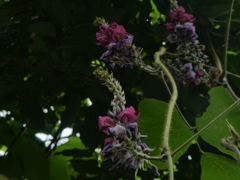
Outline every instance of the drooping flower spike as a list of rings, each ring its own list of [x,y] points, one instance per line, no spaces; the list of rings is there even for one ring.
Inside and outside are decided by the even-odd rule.
[[[113,110],[108,112],[109,116],[105,116],[103,117],[99,116],[98,121],[99,128],[103,133],[111,135],[113,137],[105,139],[103,148],[100,154],[103,160],[111,159],[114,165],[109,169],[112,170],[120,167],[127,168],[133,168],[136,172],[140,169],[144,169],[144,162],[150,163],[143,158],[138,157],[136,153],[139,153],[148,155],[155,149],[150,149],[142,140],[147,138],[147,135],[140,135],[138,127],[137,121],[140,116],[140,112],[135,110],[132,106],[125,108],[125,99],[124,94],[120,85],[117,80],[114,79],[113,76],[108,74],[108,71],[100,70],[96,70],[94,73],[98,79],[105,81],[104,86],[105,84],[114,95],[114,98],[111,103]],[[155,174],[159,174],[155,167]]]
[[[115,22],[112,23],[108,25],[103,19],[97,18],[95,23],[93,24],[98,25],[100,24],[97,22],[105,22],[98,27],[101,29],[96,34],[96,39],[95,44],[108,48],[106,49],[108,50],[101,55],[100,60],[109,63],[110,67],[114,69],[118,67],[127,67],[131,69],[133,68],[133,62],[137,56],[139,56],[141,49],[136,47],[132,44],[133,40],[133,35],[127,32],[126,32],[125,28],[121,25],[119,25]]]

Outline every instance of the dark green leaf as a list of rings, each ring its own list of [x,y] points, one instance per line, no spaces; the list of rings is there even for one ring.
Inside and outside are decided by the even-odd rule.
[[[201,161],[202,171],[201,180],[238,180],[240,176],[240,166],[238,165],[237,165],[236,161],[231,160],[225,157],[210,153],[204,153],[203,155],[202,153]]]
[[[223,152],[233,155],[234,155],[234,153],[222,147],[220,144],[221,139],[231,135],[228,128],[226,120],[228,120],[230,124],[234,126],[237,131],[240,131],[239,114],[240,112],[238,107],[233,108],[230,112],[220,119],[214,124],[201,134],[201,137],[207,142],[212,145],[216,147]],[[217,116],[229,107],[234,101],[232,97],[230,95],[227,90],[222,87],[216,87],[218,88],[214,88],[209,91],[210,99],[210,105],[207,109],[206,113],[203,114],[203,116],[197,119],[197,126],[198,130],[202,129],[202,128]]]
[[[163,133],[166,115],[168,104],[164,102],[155,100],[153,99],[148,99],[141,101],[139,105],[139,110],[141,114],[140,117],[138,121],[140,132],[141,134],[148,135],[148,139],[144,140],[149,147],[150,148],[155,148],[155,151],[150,154],[155,156],[160,155],[163,141]],[[189,138],[190,138],[192,134],[188,127],[176,109],[175,108],[173,115],[171,130],[170,139],[170,143],[171,151],[173,151],[183,143]],[[157,165],[159,169],[163,169],[167,168],[167,165],[161,162],[157,161],[153,161],[153,163]],[[184,148],[174,157],[174,161],[178,161],[176,160],[186,151],[189,146],[189,145]]]

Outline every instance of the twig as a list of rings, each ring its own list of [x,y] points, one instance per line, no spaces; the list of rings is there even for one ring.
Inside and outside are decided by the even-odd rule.
[[[170,99],[166,117],[165,127],[163,137],[163,151],[164,149],[166,156],[167,154],[168,161],[169,179],[172,180],[174,179],[173,163],[170,150],[169,143],[169,138],[171,126],[172,116],[173,112],[176,102],[178,95],[177,87],[175,82],[171,74],[165,65],[161,62],[160,57],[161,56],[165,53],[166,49],[167,48],[161,47],[159,51],[155,52],[154,57],[154,62],[156,67],[161,67],[161,68],[165,74],[169,79],[170,82],[172,86],[172,95]]]
[[[221,62],[216,52],[211,40],[209,33],[209,31],[206,31],[206,35],[207,41],[209,45],[212,56],[215,64],[218,70],[220,70],[220,71],[222,74],[223,70]]]
[[[239,98],[233,90],[229,83],[227,79],[226,80],[225,82],[227,89],[232,96],[235,100],[238,100]]]
[[[227,89],[234,99],[237,100],[239,99],[237,95],[235,93],[231,87],[228,82],[227,75],[231,73],[227,72],[227,67],[226,65],[227,61],[225,58],[225,64],[224,68],[223,68],[220,60],[216,52],[209,35],[209,33],[207,30],[206,34],[207,40],[209,44],[211,53],[212,53],[213,59],[217,68],[218,69],[219,69],[223,77],[223,79],[222,79],[224,84],[225,84]],[[226,53],[226,59],[227,57],[227,51]],[[226,49],[226,45],[225,43],[225,47]],[[233,75],[233,73],[230,74]],[[235,0],[231,0],[233,1]],[[228,42],[227,43],[228,45]]]
[[[240,78],[240,75],[235,74],[228,71],[227,70],[227,74],[231,75],[237,78]]]
[[[10,150],[11,150],[14,145],[24,132],[32,121],[33,120],[29,120],[25,125],[26,126],[23,126],[21,130],[16,137],[9,146],[7,150],[5,151],[4,155],[5,157]]]
[[[216,117],[210,122],[200,130],[194,135],[185,142],[180,146],[173,152],[172,153],[172,157],[183,148],[189,143],[197,137],[203,132],[209,128],[209,127],[215,123],[222,117],[225,115],[237,105],[240,103],[240,99],[239,99],[236,101],[231,105],[224,111]]]
[[[228,58],[227,53],[228,49],[229,35],[231,23],[232,14],[233,10],[234,0],[232,0],[231,3],[231,4],[229,12],[229,16],[227,22],[226,32],[225,37],[224,55],[223,72],[223,79],[224,81],[227,77],[227,63],[228,59],[226,58]]]

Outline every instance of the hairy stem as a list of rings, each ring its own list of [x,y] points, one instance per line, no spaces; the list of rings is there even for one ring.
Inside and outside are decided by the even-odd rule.
[[[155,66],[160,67],[168,78],[172,86],[172,95],[170,99],[168,108],[167,113],[164,132],[163,137],[163,150],[167,152],[166,153],[168,160],[169,178],[171,180],[175,179],[174,178],[173,168],[173,164],[170,150],[169,143],[169,138],[171,126],[172,116],[174,108],[178,95],[177,87],[175,82],[171,74],[165,65],[161,62],[160,57],[161,56],[165,53],[166,49],[163,47],[161,47],[159,51],[155,52],[154,57],[155,62]]]
[[[222,117],[225,115],[237,105],[240,103],[240,99],[236,101],[231,105],[224,111],[216,117],[210,122],[200,130],[194,135],[185,142],[180,146],[173,152],[172,153],[171,155],[173,156],[183,148],[189,143],[197,137],[203,132],[206,130],[215,123]]]
[[[227,57],[228,59],[227,53],[228,49],[229,35],[231,23],[232,14],[233,10],[234,0],[231,1],[230,11],[229,9],[229,14],[227,22],[226,32],[225,37],[224,55],[224,60],[223,67],[224,65],[223,72],[223,80],[226,79],[227,75],[227,59],[228,61]]]
[[[186,119],[182,113],[180,109],[177,104],[176,102],[176,106],[175,104],[176,108],[183,119],[186,124],[189,128],[191,130],[195,129],[193,128],[195,127],[191,127],[191,126]],[[162,72],[161,76],[165,86],[167,90],[170,95],[171,97],[172,95],[172,94],[168,85],[164,77],[163,73]]]

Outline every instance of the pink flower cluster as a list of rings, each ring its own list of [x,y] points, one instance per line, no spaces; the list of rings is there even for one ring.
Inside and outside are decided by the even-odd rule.
[[[171,22],[166,24],[165,25],[166,30],[170,33],[167,38],[167,40],[171,43],[173,43],[179,40],[196,40],[198,36],[197,35],[195,32],[195,27],[193,23],[194,19],[195,20],[193,15],[185,13],[186,12],[184,8],[180,6],[175,11],[170,14],[170,18]]]
[[[135,111],[135,110],[132,106],[128,108],[127,108],[121,112],[121,113],[117,115],[117,118],[121,124],[135,123],[140,116],[140,115],[139,111]],[[99,129],[103,132],[107,134],[109,133],[109,129],[110,127],[110,131],[115,125],[115,124],[112,119],[108,116],[102,117],[100,116],[98,119],[98,123]]]
[[[114,118],[115,122],[108,116],[98,118],[98,122],[99,128],[104,133],[113,135],[113,137],[105,139],[104,143],[104,147],[100,154],[103,160],[112,159],[113,165],[110,170],[123,166],[125,168],[129,168],[137,169],[143,167],[144,160],[136,156],[136,154],[131,151],[132,147],[135,151],[147,154],[150,154],[154,149],[149,149],[147,145],[143,142],[140,141],[148,137],[145,135],[140,135],[138,131],[138,125],[136,122],[139,117],[140,117],[140,113],[132,107],[127,108],[118,114]],[[131,141],[131,143],[128,142]]]
[[[128,36],[132,36],[131,34],[127,33],[123,26],[119,25],[115,22],[114,22],[109,25],[101,25],[100,28],[99,32],[96,33],[96,39],[95,44],[100,45],[106,47],[111,43],[115,43],[120,42],[125,38]]]

